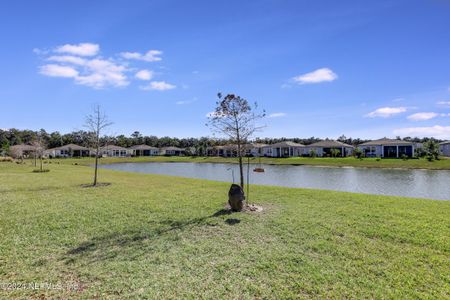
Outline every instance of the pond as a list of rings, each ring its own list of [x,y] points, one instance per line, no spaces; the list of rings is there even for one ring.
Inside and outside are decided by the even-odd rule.
[[[413,170],[391,169],[349,168],[279,165],[263,165],[265,173],[256,173],[252,171],[255,165],[250,165],[250,183],[254,184],[301,188],[308,188],[374,194],[426,198],[442,200],[450,200],[450,171],[438,170]],[[202,163],[151,163],[121,163],[105,165],[101,165],[101,168],[142,173],[159,174],[229,182],[233,181],[238,182],[239,174],[238,164]],[[245,166],[245,179],[247,175],[247,166]]]

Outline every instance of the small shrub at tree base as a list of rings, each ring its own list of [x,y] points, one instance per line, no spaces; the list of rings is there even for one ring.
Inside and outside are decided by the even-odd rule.
[[[35,169],[31,172],[36,173],[43,173],[50,172],[50,170],[48,169]]]
[[[376,158],[376,161],[380,161],[381,159],[380,158]]]

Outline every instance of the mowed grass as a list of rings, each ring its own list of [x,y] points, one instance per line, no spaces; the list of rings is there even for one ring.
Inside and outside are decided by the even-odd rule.
[[[31,164],[0,163],[0,283],[27,283],[74,284],[81,288],[74,291],[63,289],[30,289],[0,290],[0,298],[126,299],[197,298],[213,299],[296,298],[450,298],[449,258],[450,202],[366,195],[327,191],[251,186],[251,198],[266,209],[261,213],[225,213],[223,209],[227,199],[228,184],[201,180],[100,170],[100,181],[112,184],[98,188],[81,188],[91,180],[92,168],[80,165],[50,164],[50,173],[33,173]]]
[[[261,164],[294,165],[309,165],[339,167],[353,167],[376,168],[392,168],[417,169],[450,170],[450,159],[446,157],[431,162],[424,158],[418,159],[409,159],[405,160],[399,159],[384,159],[368,158],[358,159],[353,157],[341,158],[311,158],[303,157],[281,158],[270,158],[264,157],[262,158],[250,158],[250,163],[256,164],[263,163]],[[184,162],[207,163],[237,163],[237,158],[209,157],[180,157],[174,156],[170,157],[162,156],[155,156],[153,157],[139,157],[117,158],[102,158],[101,163],[137,162]],[[84,158],[80,159],[55,159],[50,161],[65,163],[93,164],[93,158]],[[247,157],[243,160],[247,163]]]

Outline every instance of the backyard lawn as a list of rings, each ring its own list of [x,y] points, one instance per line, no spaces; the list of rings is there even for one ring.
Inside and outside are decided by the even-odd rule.
[[[251,187],[252,199],[265,209],[259,213],[228,213],[224,208],[229,185],[225,183],[174,177],[100,170],[100,180],[112,185],[85,189],[82,184],[90,183],[93,170],[85,165],[91,160],[73,159],[45,165],[51,171],[47,173],[34,173],[29,161],[22,165],[8,162],[0,163],[0,298],[118,298],[205,298],[209,299],[302,298],[450,298],[450,237],[450,202],[327,191],[256,186]],[[378,161],[365,159],[367,166],[379,164],[426,166],[450,167],[450,160],[430,163],[424,160],[386,160]],[[266,160],[272,162],[314,164],[322,159]],[[351,159],[335,159],[337,166]],[[204,158],[180,158],[187,161],[200,161]],[[37,283],[40,288],[30,289],[29,283]],[[166,158],[150,158],[159,161]]]

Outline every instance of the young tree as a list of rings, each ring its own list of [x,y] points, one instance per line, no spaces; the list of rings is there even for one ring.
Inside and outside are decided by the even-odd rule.
[[[40,133],[38,133],[32,143],[35,161],[34,163],[36,168],[37,166],[37,160],[38,158],[40,162],[40,166],[39,171],[42,172],[43,172],[43,158],[44,152],[46,148],[45,149],[46,142],[45,144],[44,136]]]
[[[100,137],[104,129],[113,124],[108,119],[105,113],[100,109],[102,108],[98,105],[94,107],[92,114],[87,115],[85,121],[85,127],[89,130],[91,134],[90,143],[94,149],[95,153],[95,166],[94,175],[93,186],[97,186],[98,168],[98,161],[100,153]]]
[[[439,143],[434,140],[435,139],[430,139],[430,140],[424,143],[423,145],[423,149],[428,160],[429,161],[439,160],[440,151],[439,147]]]
[[[243,162],[242,158],[245,151],[243,146],[254,133],[262,128],[257,126],[256,122],[260,120],[265,116],[265,112],[260,113],[256,112],[257,108],[257,102],[252,107],[247,100],[233,94],[229,94],[223,97],[221,93],[219,93],[215,111],[208,115],[208,125],[211,127],[213,131],[226,136],[237,146],[237,155],[239,163],[240,179],[240,185],[243,192],[244,188],[244,177]]]

